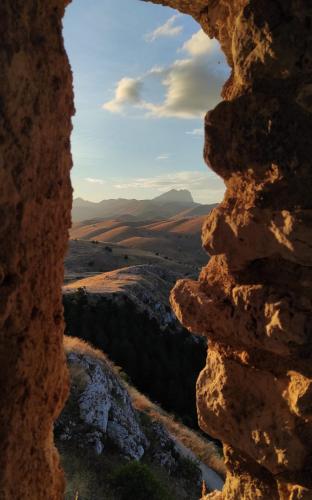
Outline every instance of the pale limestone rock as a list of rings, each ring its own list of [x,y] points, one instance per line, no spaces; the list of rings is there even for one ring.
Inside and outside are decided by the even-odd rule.
[[[138,417],[132,405],[130,397],[126,389],[105,358],[101,359],[86,353],[77,351],[67,353],[67,360],[71,376],[71,391],[70,398],[56,425],[56,433],[60,435],[61,440],[72,440],[82,447],[93,448],[97,454],[105,453],[105,443],[108,438],[119,450],[122,455],[137,460],[141,459],[149,445],[148,441],[142,428],[139,423]],[[75,411],[71,411],[73,406],[77,407]]]

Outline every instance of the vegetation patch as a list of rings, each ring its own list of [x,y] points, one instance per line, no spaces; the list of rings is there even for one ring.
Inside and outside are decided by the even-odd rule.
[[[173,500],[173,496],[171,494],[161,481],[152,471],[147,465],[139,462],[131,462],[122,466],[115,471],[110,481],[119,496],[120,500]]]

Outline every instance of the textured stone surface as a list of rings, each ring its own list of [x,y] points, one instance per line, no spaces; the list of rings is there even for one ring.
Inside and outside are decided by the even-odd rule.
[[[87,341],[104,352],[127,373],[136,387],[154,401],[158,401],[165,410],[182,416],[191,425],[197,425],[196,398],[196,380],[205,363],[206,355],[206,344],[205,339],[188,333],[176,319],[169,306],[169,297],[170,291],[179,277],[179,273],[154,265],[137,265],[123,268],[82,279],[66,285],[63,289],[63,301],[67,335],[77,337]]]
[[[210,166],[226,180],[227,190],[223,203],[208,218],[203,235],[204,246],[212,256],[198,283],[180,282],[171,296],[175,310],[185,325],[208,336],[210,344],[207,365],[198,383],[198,405],[201,424],[207,431],[224,440],[229,472],[222,498],[311,499],[311,331],[311,144],[311,2],[303,0],[153,0],[193,15],[207,33],[219,39],[234,72],[222,91],[225,100],[207,115],[205,157]],[[59,412],[68,390],[61,340],[63,328],[61,302],[62,263],[69,224],[71,190],[68,176],[71,163],[69,147],[70,117],[73,112],[71,76],[61,34],[61,21],[67,0],[2,0],[0,8],[1,43],[0,56],[0,217],[0,323],[1,327],[0,496],[5,499],[57,499],[62,497],[62,480],[51,438],[52,423]]]
[[[109,439],[123,456],[133,459],[140,460],[144,454],[145,449],[149,447],[149,443],[139,423],[139,419],[134,410],[127,390],[106,359],[100,352],[94,351],[80,341],[65,337],[65,347],[71,380],[70,396],[60,417],[57,422],[56,433],[61,441],[76,441],[79,447],[93,449],[96,454],[105,453],[105,442]]]
[[[63,2],[58,0],[40,1],[2,0],[0,7],[0,28],[2,40],[0,50],[0,308],[0,364],[1,368],[0,443],[0,499],[5,500],[61,499],[63,489],[63,476],[59,469],[57,454],[52,443],[52,423],[62,408],[67,392],[67,377],[62,346],[63,322],[62,318],[61,287],[63,279],[63,260],[67,238],[67,229],[70,223],[71,191],[69,178],[70,158],[69,136],[71,128],[70,117],[73,111],[71,77],[61,35],[61,21],[64,11]]]
[[[225,84],[223,94],[226,99],[206,116],[205,160],[225,180],[227,189],[223,203],[211,213],[203,227],[203,245],[212,257],[207,267],[203,269],[198,282],[183,280],[178,283],[172,293],[172,303],[177,315],[185,326],[209,338],[207,363],[197,382],[197,402],[201,428],[226,443],[224,447],[229,472],[221,499],[275,499],[312,498],[312,450],[311,289],[312,240],[311,223],[311,150],[310,137],[312,121],[311,110],[311,22],[312,6],[302,1],[270,2],[265,1],[211,2],[210,29],[220,40],[234,71],[230,80]],[[228,31],[223,31],[226,3],[232,10],[227,19]],[[220,498],[220,493],[206,498]]]
[[[111,460],[117,467],[129,460],[136,460],[156,467],[172,481],[178,480],[185,484],[189,482],[191,497],[183,493],[182,498],[198,498],[200,484],[202,479],[207,480],[207,484],[214,488],[222,488],[223,482],[219,476],[198,460],[196,456],[168,431],[166,425],[142,410],[134,408],[138,402],[134,397],[135,391],[137,399],[147,399],[122,380],[120,372],[104,353],[77,338],[64,336],[64,345],[71,381],[70,394],[64,408],[55,425],[55,438],[66,472],[66,476],[70,484],[74,468],[69,465],[73,456],[77,456],[81,464],[74,467],[87,477],[87,471],[91,469],[95,475],[99,474],[101,481],[108,481],[108,472],[102,459]],[[93,495],[91,485],[89,490],[85,492],[83,498],[103,499],[103,493],[97,492]],[[85,456],[90,457],[88,466],[80,460]],[[188,457],[192,462],[184,462]],[[147,404],[153,405],[147,400]]]

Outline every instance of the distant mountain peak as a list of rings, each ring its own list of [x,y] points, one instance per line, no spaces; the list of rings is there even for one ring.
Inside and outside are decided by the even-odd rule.
[[[82,207],[86,207],[94,205],[95,203],[84,199],[80,197],[78,197],[73,199],[73,207],[78,206]]]
[[[73,203],[72,218],[74,222],[83,221],[99,218],[105,219],[112,218],[116,219],[120,217],[124,220],[136,218],[143,220],[163,219],[174,216],[183,210],[185,210],[197,207],[199,204],[193,201],[191,193],[185,189],[178,190],[173,189],[160,195],[153,199],[138,200],[134,199],[117,199],[103,200],[99,202],[93,202],[78,198],[74,199]]]
[[[191,192],[185,189],[175,190],[177,189],[171,189],[171,190],[158,196],[153,199],[153,201],[160,202],[167,202],[186,203],[194,203],[194,201],[192,197]]]

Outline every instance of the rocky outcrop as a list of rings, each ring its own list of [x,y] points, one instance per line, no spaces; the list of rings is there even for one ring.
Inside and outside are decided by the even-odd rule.
[[[203,229],[203,243],[211,258],[207,267],[203,269],[198,282],[184,280],[179,282],[172,293],[172,305],[181,322],[192,331],[200,332],[209,339],[207,363],[197,382],[197,401],[200,425],[206,432],[222,440],[229,472],[223,493],[208,498],[237,499],[276,499],[312,498],[311,345],[311,219],[311,146],[309,142],[312,122],[311,111],[311,23],[312,5],[302,1],[270,2],[261,1],[207,2],[202,10],[208,22],[206,30],[220,40],[233,69],[232,76],[224,88],[225,100],[206,116],[205,160],[225,181],[227,189],[223,203],[208,217]]]
[[[156,265],[136,265],[122,268],[76,281],[63,287],[63,291],[65,298],[78,293],[84,295],[88,294],[90,301],[90,305],[95,305],[101,297],[112,298],[118,304],[122,305],[126,299],[132,302],[136,308],[140,313],[145,313],[150,320],[154,320],[159,324],[159,329],[163,331],[172,326],[181,329],[181,327],[170,307],[168,298],[170,289],[173,284],[176,280],[178,274]]]
[[[225,100],[207,115],[205,157],[212,168],[226,180],[227,190],[223,203],[208,219],[203,236],[205,247],[212,256],[198,283],[181,281],[174,291],[172,301],[177,313],[185,325],[208,336],[210,345],[207,365],[198,382],[198,408],[202,427],[224,440],[229,472],[222,498],[226,499],[241,498],[286,499],[311,498],[311,320],[311,144],[311,3],[305,0],[153,0],[194,16],[208,34],[218,38],[234,72],[222,91]],[[1,157],[0,212],[2,217],[0,278],[1,290],[0,322],[1,326],[1,470],[0,485],[1,497],[7,499],[58,499],[62,497],[63,482],[51,438],[52,423],[59,412],[67,393],[67,380],[62,345],[63,328],[61,302],[62,263],[70,220],[70,116],[74,113],[70,70],[62,41],[61,22],[67,0],[3,1],[0,5],[0,22],[3,42],[0,51],[0,145]]]
[[[197,422],[195,388],[197,378],[205,363],[206,353],[206,341],[188,333],[177,320],[169,305],[169,293],[177,279],[177,273],[157,265],[139,265],[127,267],[80,280],[64,286],[63,291],[64,295],[63,300],[67,335],[82,338],[107,353],[113,361],[123,368],[135,386],[155,401],[159,402],[166,410],[178,414],[186,424],[196,428]]]
[[[67,229],[70,224],[71,194],[69,171],[71,164],[69,136],[71,129],[70,117],[73,112],[71,76],[61,34],[61,20],[64,13],[64,2],[59,0],[45,1],[17,1],[3,0],[0,6],[0,28],[2,40],[0,51],[0,300],[0,356],[1,364],[0,387],[0,497],[4,500],[35,499],[61,499],[64,486],[57,453],[53,445],[52,426],[66,399],[68,385],[62,343],[63,327],[61,293],[63,278],[63,262],[67,241]]]
[[[76,441],[81,448],[93,448],[95,453],[99,455],[105,451],[105,443],[108,439],[124,456],[137,460],[141,459],[149,443],[139,424],[138,418],[132,406],[129,394],[109,363],[101,353],[93,350],[80,341],[67,338],[65,344],[68,365],[71,377],[70,397],[55,427],[56,436],[62,441]]]
[[[101,483],[109,483],[113,470],[130,461],[139,461],[159,470],[168,480],[188,487],[187,491],[169,498],[197,499],[202,479],[208,477],[207,485],[222,485],[222,481],[215,472],[199,462],[197,458],[174,437],[169,433],[164,425],[141,410],[135,409],[132,399],[131,392],[137,393],[137,398],[144,397],[123,381],[117,369],[103,352],[95,349],[85,342],[73,337],[65,337],[64,346],[71,380],[69,397],[63,410],[55,425],[55,438],[65,468],[67,480],[67,493],[65,498],[73,499],[73,495],[69,492],[75,476],[80,475],[82,479],[78,488],[79,498],[91,499],[107,498],[101,488]],[[99,490],[95,492],[89,483],[87,470],[91,475]],[[105,464],[111,461],[114,468],[109,472]],[[70,464],[74,457],[78,462],[74,467]]]

